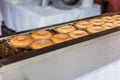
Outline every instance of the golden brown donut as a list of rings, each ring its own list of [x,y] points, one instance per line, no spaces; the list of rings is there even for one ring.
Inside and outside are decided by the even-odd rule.
[[[92,26],[88,28],[87,27],[87,31],[90,33],[95,33],[100,32],[104,30],[104,28],[100,26]]]
[[[32,38],[30,36],[24,35],[15,35],[17,36],[13,36],[10,41],[10,45],[13,47],[20,48],[24,48],[28,46],[29,46],[32,41]]]
[[[77,38],[82,37],[87,35],[89,34],[85,31],[83,30],[75,30],[77,31],[70,32],[69,35],[74,38]]]
[[[34,32],[33,32],[31,36],[35,39],[50,39],[52,37],[52,33],[46,30],[38,30]]]
[[[69,35],[65,34],[58,34],[54,35],[51,39],[54,43],[59,43],[67,41],[72,39]]]
[[[104,22],[105,23],[111,23],[115,21],[115,19],[111,16],[105,16],[101,18]]]
[[[65,26],[61,26],[56,29],[57,32],[62,33],[68,33],[73,31],[77,29],[73,26],[71,25],[63,25]]]
[[[107,29],[110,29],[116,27],[113,23],[105,23],[101,26],[106,30]]]
[[[116,21],[120,21],[120,15],[114,15],[112,16]]]
[[[89,21],[80,21],[76,23],[75,26],[80,29],[87,29],[88,28],[90,24]]]
[[[91,19],[90,21],[91,25],[95,26],[99,26],[103,24],[104,22],[100,19]]]
[[[115,21],[114,24],[116,27],[120,26],[120,21]]]
[[[53,42],[47,39],[40,39],[33,41],[31,44],[31,48],[35,50],[38,49],[43,48],[49,46],[53,44]]]

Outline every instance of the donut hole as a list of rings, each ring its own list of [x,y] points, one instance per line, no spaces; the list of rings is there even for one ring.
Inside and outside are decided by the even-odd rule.
[[[41,41],[40,39],[39,44],[45,44],[49,41],[44,39],[42,40]]]
[[[18,36],[18,40],[22,41],[25,40],[25,37],[21,36]]]
[[[62,40],[69,38],[67,37],[69,36],[65,36],[61,35],[57,37]]]

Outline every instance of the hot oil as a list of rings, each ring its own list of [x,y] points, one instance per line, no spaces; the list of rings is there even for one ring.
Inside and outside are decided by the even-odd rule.
[[[2,58],[7,57],[14,55],[15,55],[14,51],[13,50],[7,42],[7,40],[1,40],[0,43],[0,55]]]

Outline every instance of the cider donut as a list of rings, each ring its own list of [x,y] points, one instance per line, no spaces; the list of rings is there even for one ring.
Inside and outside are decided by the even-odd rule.
[[[54,35],[51,39],[54,43],[59,43],[67,41],[72,39],[69,35],[65,34],[58,34]]]
[[[107,29],[110,29],[116,27],[113,23],[105,23],[101,26],[106,30]]]
[[[82,37],[87,35],[89,34],[85,31],[83,30],[75,30],[77,31],[70,32],[69,35],[74,38],[77,38]]]
[[[91,25],[95,26],[99,26],[103,24],[104,22],[100,19],[91,19],[90,21]]]
[[[92,26],[88,28],[87,27],[87,31],[90,33],[95,33],[100,32],[104,30],[104,28],[100,26]]]
[[[20,48],[24,48],[28,46],[29,46],[32,41],[32,38],[30,36],[24,35],[15,35],[17,36],[13,36],[10,41],[10,45],[13,47]]]
[[[112,16],[116,21],[120,21],[120,15],[114,15]]]
[[[75,26],[80,29],[87,29],[90,24],[89,21],[80,21],[76,23]]]
[[[77,29],[73,26],[71,25],[63,25],[65,26],[58,27],[56,30],[57,32],[62,33],[68,33],[73,31]]]
[[[46,30],[38,30],[34,32],[33,32],[31,36],[33,37],[31,38],[38,39],[48,39],[52,37],[52,33]]]
[[[54,43],[52,41],[45,39],[40,39],[33,41],[31,44],[31,48],[35,50],[38,49],[39,49],[52,45]]]
[[[115,21],[115,19],[111,16],[106,16],[101,18],[104,22],[105,23],[111,23]]]

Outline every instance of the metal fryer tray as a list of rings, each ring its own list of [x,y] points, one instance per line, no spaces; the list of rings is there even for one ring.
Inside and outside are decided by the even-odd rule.
[[[63,43],[55,44],[51,46],[46,47],[38,50],[34,50],[26,51],[20,54],[14,55],[11,56],[6,58],[6,57],[1,58],[0,61],[1,66],[10,64],[11,63],[12,63],[22,60],[35,56],[47,53],[48,52],[56,50],[62,48],[75,44],[85,41],[101,36],[111,33],[115,32],[120,30],[120,27],[116,27],[114,28],[100,32],[93,34],[92,34],[79,38],[64,42]],[[49,26],[36,29],[29,30],[17,33],[13,35],[8,36],[0,38],[0,40],[7,40],[5,41],[9,42],[9,39],[13,36],[19,34],[25,34],[29,35],[30,34],[34,31],[36,30],[43,29],[53,31],[54,34],[54,29],[60,26],[65,25],[74,25],[77,21],[84,20],[88,20],[92,18],[99,18],[103,16],[114,15],[120,14],[120,13],[106,13],[108,14],[104,14],[100,16],[97,16],[84,19],[81,19],[69,22],[59,24],[55,25],[53,25]]]

